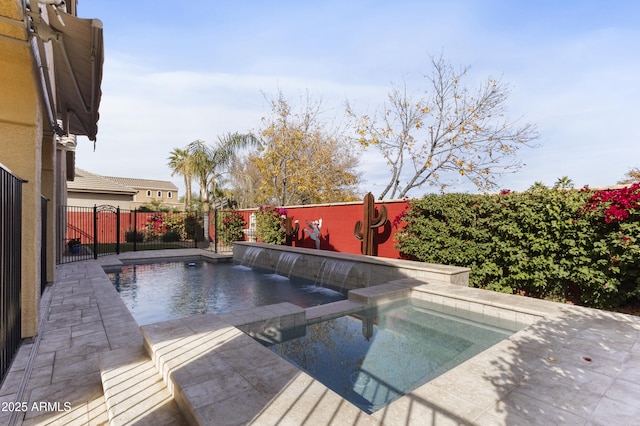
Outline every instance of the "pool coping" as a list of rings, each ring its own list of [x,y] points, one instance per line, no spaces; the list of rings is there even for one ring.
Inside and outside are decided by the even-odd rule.
[[[342,423],[406,424],[423,423],[423,415],[434,416],[432,405],[463,423],[504,422],[503,397],[526,395],[538,403],[535,396],[526,394],[528,381],[570,359],[581,368],[594,367],[592,352],[578,337],[583,327],[565,327],[578,319],[587,323],[593,314],[615,321],[629,321],[638,338],[637,318],[540,300],[486,291],[424,278],[405,278],[388,283],[350,291],[348,300],[306,309],[310,321],[317,321],[407,297],[443,304],[463,313],[502,318],[522,323],[525,328],[466,362],[370,415],[359,410],[319,382],[301,371],[289,372],[290,381],[275,393],[266,393],[261,382],[247,383],[241,392],[218,401],[208,401],[192,409],[201,425],[213,421],[231,399],[255,398],[269,401],[252,418],[245,417],[252,412],[245,407],[235,414],[243,419],[259,424],[285,420],[301,424],[311,417],[319,424]],[[275,370],[290,371],[290,366],[276,355],[264,351],[262,345],[238,334],[234,341],[243,347],[244,364],[234,366],[232,370],[243,378],[260,376],[255,367],[257,362],[269,362],[267,376]],[[284,317],[277,315],[256,321],[250,320],[256,315],[265,317],[265,308],[255,308],[240,312],[213,316],[218,327],[223,324],[247,331],[246,324],[251,324],[249,334],[262,331],[261,324],[279,320]],[[549,407],[536,415],[537,420],[549,414],[554,418],[579,423],[594,416],[585,406],[556,404],[556,400],[548,400]],[[154,326],[155,333],[164,328],[172,329],[179,323],[188,340],[202,332],[210,333],[202,323],[206,318],[191,318]],[[149,355],[165,367],[159,368],[169,378],[171,369],[155,353],[153,347],[157,343],[142,326]],[[210,377],[206,385],[198,384],[197,396],[219,388],[219,380]],[[194,371],[187,373],[190,362],[181,361],[181,377],[197,377],[197,382],[204,379]],[[509,417],[531,421],[532,410],[519,408],[517,413],[510,413]],[[544,338],[553,329],[564,331],[555,342]],[[227,346],[214,343],[211,356],[225,351]],[[505,378],[506,366],[495,361],[517,361]],[[608,361],[618,360],[621,364],[617,369],[622,370],[627,356],[612,356]],[[596,365],[593,374],[611,378]],[[182,389],[190,389],[194,385],[188,381],[177,386]],[[185,398],[178,390],[176,400],[180,403]],[[604,394],[594,394],[594,400],[604,399]],[[312,414],[304,410],[306,406],[314,406]],[[572,342],[577,339],[580,344],[572,350]],[[489,382],[493,388],[487,392]],[[639,348],[636,341],[634,352]]]
[[[562,423],[585,424],[632,424],[640,414],[637,401],[640,396],[640,323],[638,317],[469,288],[433,281],[412,280],[401,284],[410,284],[412,297],[439,300],[461,310],[482,308],[487,314],[513,313],[540,318],[511,337],[371,415],[361,412],[307,376],[294,371],[286,383],[272,376],[275,370],[264,364],[268,358],[261,358],[252,378],[263,380],[217,408],[218,424],[237,424],[251,414],[248,424],[325,424],[338,423],[391,425],[400,424],[543,424]],[[143,344],[140,331],[99,265],[130,261],[133,256],[114,257],[58,266],[56,282],[45,290],[43,300],[53,300],[48,309],[46,302],[41,307],[45,326],[35,340],[43,339],[39,350],[35,352],[36,342],[27,342],[21,348],[0,393],[2,401],[15,400],[16,382],[26,381],[24,398],[30,403],[37,400],[60,401],[73,394],[74,407],[69,413],[16,413],[9,424],[35,424],[72,418],[74,424],[95,424],[106,418],[106,409],[91,387],[99,366],[93,359],[93,351],[114,352],[121,348],[141,348]],[[104,325],[108,342],[104,345],[92,339],[92,347],[84,350],[86,361],[81,362],[85,376],[79,376],[74,368],[67,380],[62,373],[69,368],[66,359],[78,360],[75,350],[87,338],[70,331],[85,325],[75,325],[55,312],[54,308],[69,306],[85,294],[73,294],[79,284],[90,297],[90,310],[100,309],[93,317]],[[355,302],[346,300],[339,309],[326,305],[305,310],[308,318],[322,318],[342,309],[355,309]],[[277,395],[268,401],[257,392],[260,384],[278,388]],[[54,339],[63,331],[71,334],[71,340],[63,345]],[[167,253],[144,254],[144,260],[167,258]],[[33,374],[25,366],[31,356],[35,360]],[[53,371],[45,383],[42,371]],[[150,409],[145,418],[151,419],[157,411]],[[0,413],[0,419],[8,419],[9,413]],[[203,327],[193,317],[194,328]],[[239,333],[238,328],[228,325],[233,333]],[[261,346],[245,335],[253,345]],[[237,351],[239,362],[243,351]],[[219,384],[226,384],[222,375]]]
[[[278,424],[285,420],[294,424],[412,424],[424,424],[424,418],[447,418],[463,424],[502,424],[538,422],[543,419],[547,422],[583,423],[598,417],[595,408],[605,397],[605,392],[592,394],[592,398],[579,398],[581,405],[567,400],[567,395],[541,402],[539,390],[549,393],[549,389],[538,389],[532,392],[531,383],[563,366],[597,382],[615,380],[600,359],[593,363],[601,349],[591,349],[578,337],[585,328],[566,324],[588,322],[596,313],[602,322],[626,320],[635,332],[634,353],[639,349],[637,341],[640,328],[635,318],[540,300],[489,292],[435,281],[404,279],[384,285],[358,290],[354,299],[306,309],[313,321],[399,299],[403,290],[415,298],[444,304],[459,311],[519,321],[528,326],[506,339],[372,414],[364,413],[319,382],[269,351],[237,328],[251,322],[257,311],[266,312],[264,307],[223,315],[209,314],[142,327],[146,348],[166,380],[171,381],[179,405],[193,414],[194,424],[207,424],[218,421],[219,413],[228,410],[231,401],[241,400],[253,402],[235,411],[236,421],[258,424]],[[188,352],[175,352],[206,335],[208,348],[206,358],[210,356],[214,365],[222,359],[232,365],[227,369],[235,379],[203,375],[201,365],[189,358]],[[623,371],[628,357],[610,354],[605,360],[620,363],[613,371]],[[275,388],[260,381],[261,377],[270,377],[276,383]],[[517,398],[513,409],[506,409],[505,399]],[[201,399],[204,394],[218,394],[220,399]],[[273,377],[275,370],[287,379],[286,383]],[[229,380],[232,384],[220,395],[220,387]],[[561,329],[554,340],[545,335]],[[224,343],[214,336],[224,330]],[[283,309],[302,310],[291,305],[277,307]],[[232,343],[228,343],[230,330],[235,330]],[[176,355],[179,362],[177,367],[170,362]],[[278,314],[265,320],[279,320]],[[262,364],[268,365],[266,369],[256,368]],[[194,405],[188,398],[194,394]]]

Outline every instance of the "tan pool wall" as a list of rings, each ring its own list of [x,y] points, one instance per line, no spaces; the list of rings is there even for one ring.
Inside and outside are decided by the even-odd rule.
[[[343,287],[347,290],[362,288],[377,285],[404,278],[412,278],[437,281],[464,286],[468,286],[470,269],[459,267],[396,259],[392,259],[295,247],[282,246],[260,243],[236,242],[233,248],[234,261],[240,263],[251,254],[251,266],[264,269],[276,271],[282,253],[295,253],[299,255],[292,272],[292,275],[317,282],[321,282],[328,277],[326,266],[326,262],[335,261],[353,262],[353,266],[349,269],[347,277],[336,277],[340,282],[332,282],[324,283],[338,287]],[[252,251],[247,255],[247,249]]]

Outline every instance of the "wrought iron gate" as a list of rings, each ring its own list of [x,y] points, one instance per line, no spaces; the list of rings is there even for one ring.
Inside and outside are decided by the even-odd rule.
[[[22,184],[25,182],[0,166],[0,378],[3,378],[19,345],[21,334],[20,328],[21,324],[21,260],[22,218]]]

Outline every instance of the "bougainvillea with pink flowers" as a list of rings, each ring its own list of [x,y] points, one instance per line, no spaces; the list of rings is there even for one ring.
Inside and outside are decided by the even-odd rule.
[[[616,189],[602,190],[595,192],[591,197],[588,203],[584,208],[588,211],[602,211],[606,223],[611,223],[620,222],[628,219],[630,215],[640,207],[640,182],[631,185]]]

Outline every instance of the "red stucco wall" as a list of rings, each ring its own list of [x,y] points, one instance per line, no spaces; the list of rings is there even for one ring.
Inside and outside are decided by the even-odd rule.
[[[287,207],[287,216],[298,221],[300,228],[291,245],[298,247],[315,248],[315,243],[303,229],[309,229],[306,223],[322,218],[322,225],[320,230],[321,240],[320,249],[355,254],[361,254],[361,242],[354,237],[354,228],[358,220],[363,220],[364,211],[363,203],[350,203]],[[394,219],[408,208],[408,203],[404,201],[389,201],[387,202],[376,202],[376,211],[379,212],[380,206],[385,205],[388,211],[388,219],[384,226],[377,228],[374,243],[377,255],[381,257],[399,258],[400,254],[395,248],[394,234],[403,226],[393,226]],[[93,209],[79,209],[79,211],[68,211],[67,216],[68,225],[65,239],[80,238],[83,244],[90,243],[94,228],[93,217]],[[116,215],[112,213],[98,213],[98,226],[99,232],[98,239],[100,243],[116,242]],[[121,213],[120,234],[119,238],[121,242],[125,241],[125,232],[129,229],[133,229],[133,212],[126,212]],[[149,219],[155,214],[138,212],[136,227],[139,231],[146,226]],[[254,209],[240,210],[248,227],[250,215]],[[214,236],[213,220],[210,220],[210,235]]]
[[[361,242],[354,237],[354,228],[357,221],[363,219],[364,212],[362,203],[350,203],[346,204],[317,205],[307,206],[287,207],[287,216],[299,222],[300,228],[297,237],[293,240],[292,245],[298,247],[315,248],[315,243],[303,229],[309,229],[306,223],[322,218],[322,226],[320,230],[321,238],[320,249],[355,254],[361,254]],[[399,258],[400,254],[395,248],[394,234],[400,230],[393,225],[393,220],[408,208],[408,203],[404,201],[390,201],[386,202],[376,202],[376,211],[379,211],[380,205],[386,205],[388,212],[388,221],[383,227],[377,228],[374,243],[377,249],[377,255],[381,257]]]

